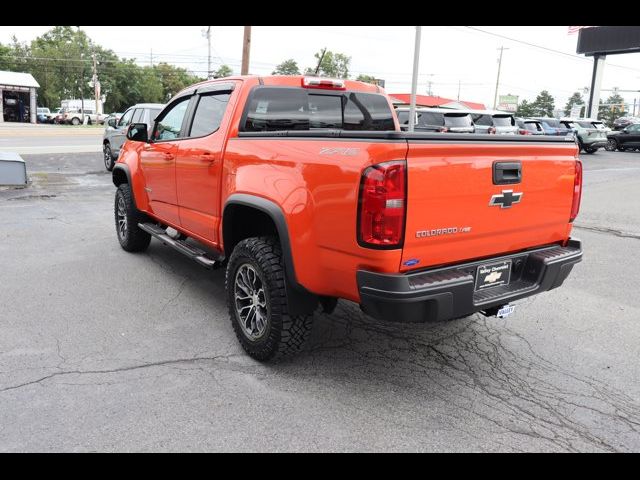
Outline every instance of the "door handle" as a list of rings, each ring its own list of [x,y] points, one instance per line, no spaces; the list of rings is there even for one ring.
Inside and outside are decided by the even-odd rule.
[[[493,182],[495,185],[510,184],[517,184],[521,182],[522,178],[522,167],[520,161],[509,161],[505,162],[493,162]]]
[[[173,160],[175,158],[174,154],[168,153],[164,153],[163,158],[168,161]]]
[[[214,155],[210,152],[203,152],[198,156],[201,161],[209,163],[211,166],[211,164],[215,163],[216,159]]]

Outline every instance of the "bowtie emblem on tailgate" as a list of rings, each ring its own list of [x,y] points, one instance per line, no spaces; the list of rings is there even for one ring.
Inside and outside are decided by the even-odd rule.
[[[510,208],[514,204],[520,202],[523,194],[524,193],[520,192],[514,193],[513,190],[503,190],[501,194],[496,194],[491,197],[489,204],[489,206],[499,206],[504,209],[505,208]]]

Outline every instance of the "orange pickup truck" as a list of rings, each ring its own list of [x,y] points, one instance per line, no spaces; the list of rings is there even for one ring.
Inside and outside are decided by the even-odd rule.
[[[132,123],[113,172],[116,230],[121,247],[130,252],[146,250],[153,236],[208,268],[226,266],[227,301],[233,329],[246,352],[262,362],[296,352],[307,338],[316,308],[331,312],[340,298],[358,303],[366,314],[385,321],[418,322],[456,318],[476,313],[505,316],[513,311],[513,301],[560,286],[582,256],[581,242],[569,236],[581,202],[582,173],[577,146],[573,138],[402,132],[388,97],[380,87],[355,81],[296,76],[242,76],[202,82],[179,92],[156,118],[154,127]]]

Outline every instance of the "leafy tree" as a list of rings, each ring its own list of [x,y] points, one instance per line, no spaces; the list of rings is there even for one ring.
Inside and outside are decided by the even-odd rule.
[[[533,104],[523,99],[518,107],[517,112],[517,116],[522,117],[531,117],[537,115],[535,114]]]
[[[233,70],[228,65],[224,64],[223,64],[214,72],[213,73],[213,77],[215,78],[219,78],[231,76],[233,75]]]
[[[374,76],[363,74],[361,74],[355,79],[366,83],[377,84],[377,80]]]
[[[555,106],[555,102],[553,97],[549,93],[547,90],[543,90],[538,95],[531,105],[535,116],[545,116],[552,117]]]
[[[569,116],[574,105],[584,105],[584,100],[580,92],[574,92],[570,98],[568,100],[567,104],[565,105],[564,114],[567,116]]]
[[[614,120],[625,115],[626,107],[625,102],[623,97],[617,93],[614,93],[607,98],[603,106],[601,100],[599,108],[599,118],[607,125],[612,128]]]
[[[277,65],[275,69],[272,73],[272,75],[299,75],[300,71],[298,65],[296,61],[292,59],[288,59]]]
[[[314,55],[317,61],[320,61],[320,66],[318,72],[319,75],[337,78],[348,78],[349,74],[349,67],[351,58],[341,53],[335,53],[326,49],[323,57],[322,51],[318,52]],[[306,73],[315,73],[315,67],[311,68],[307,68]]]
[[[182,68],[173,66],[161,61],[154,69],[156,74],[159,78],[162,85],[163,95],[162,93],[163,102],[167,102],[170,98],[181,90],[190,85],[201,81],[202,79],[196,76],[192,75],[186,70]],[[228,74],[222,76],[230,76]]]

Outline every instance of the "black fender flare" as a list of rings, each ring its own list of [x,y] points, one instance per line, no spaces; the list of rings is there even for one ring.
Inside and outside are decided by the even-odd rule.
[[[240,205],[249,207],[261,211],[271,218],[275,225],[277,230],[284,259],[285,277],[290,314],[293,315],[312,313],[317,307],[318,303],[318,296],[310,292],[298,282],[295,270],[291,248],[290,238],[285,215],[279,205],[272,201],[255,195],[239,193],[236,193],[229,196],[223,208],[223,220],[227,208],[232,205]],[[225,226],[223,221],[223,238]]]
[[[133,194],[133,186],[129,169],[127,165],[120,163],[116,163],[112,171],[112,183],[117,187],[123,182],[117,182],[116,177],[121,174],[120,172],[124,173],[127,179],[127,183],[128,183],[131,189],[131,196],[135,207],[137,208],[134,192]]]

